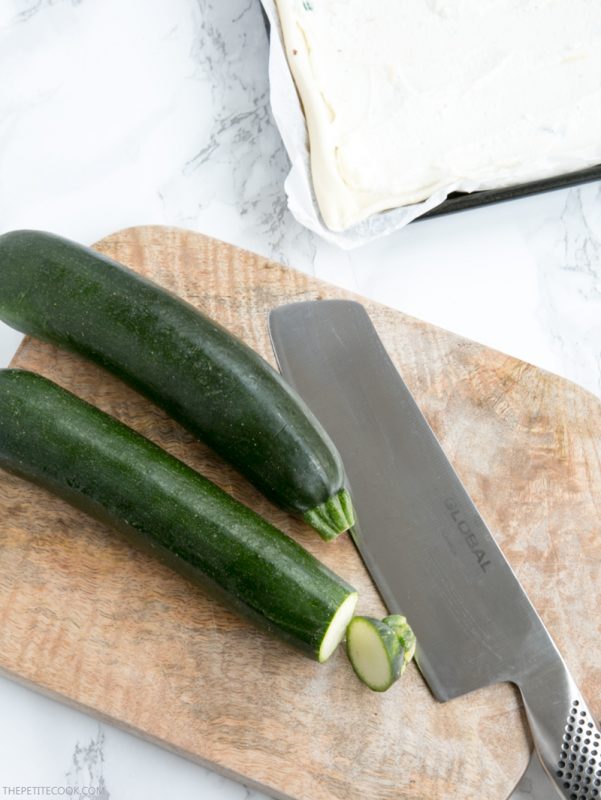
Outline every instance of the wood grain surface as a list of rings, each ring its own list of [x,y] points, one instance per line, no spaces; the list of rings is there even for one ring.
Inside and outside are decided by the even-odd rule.
[[[115,533],[47,493],[5,473],[0,473],[0,669],[7,675],[279,797],[312,800],[377,800],[506,797],[527,763],[530,744],[519,697],[508,684],[487,688],[443,705],[436,702],[413,664],[402,680],[384,695],[372,693],[357,681],[341,649],[326,665],[318,665],[265,635],[152,559],[129,548]],[[601,630],[598,612],[601,601],[601,403],[582,389],[538,369],[377,304],[364,301],[387,348],[565,656],[575,678],[597,714],[601,714]],[[122,231],[98,243],[98,249],[165,285],[223,323],[274,363],[268,340],[267,313],[276,305],[296,300],[352,295],[200,234],[150,226]],[[360,590],[360,612],[381,615],[385,611],[347,535],[328,545],[306,526],[270,505],[245,481],[154,406],[95,365],[28,338],[12,364],[37,371],[121,419],[203,473],[293,536]]]

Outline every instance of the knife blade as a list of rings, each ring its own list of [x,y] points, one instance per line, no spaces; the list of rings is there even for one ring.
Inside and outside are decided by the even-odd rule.
[[[271,340],[282,374],[308,404],[336,444],[344,462],[358,520],[352,533],[355,544],[390,613],[404,613],[415,631],[418,643],[416,661],[435,697],[443,702],[497,682],[511,681],[520,688],[539,758],[560,795],[569,798],[597,798],[601,784],[601,732],[545,627],[387,353],[364,307],[352,301],[314,301],[277,307],[270,315]]]

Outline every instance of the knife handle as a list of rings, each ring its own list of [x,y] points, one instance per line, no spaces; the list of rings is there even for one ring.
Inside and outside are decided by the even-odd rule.
[[[547,774],[555,784],[560,796],[570,800],[601,800],[601,731],[588,706],[561,657],[557,654],[552,662],[518,682],[536,749]]]

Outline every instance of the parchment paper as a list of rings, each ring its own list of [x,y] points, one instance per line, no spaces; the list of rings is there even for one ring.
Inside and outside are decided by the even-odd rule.
[[[399,229],[444,201],[449,194],[458,188],[458,184],[452,184],[437,192],[423,202],[376,214],[341,233],[333,232],[326,227],[322,220],[313,189],[311,174],[308,135],[304,114],[287,61],[283,36],[275,0],[261,0],[271,27],[269,63],[270,93],[272,112],[291,162],[291,168],[284,185],[290,210],[297,221],[330,242],[344,249],[352,249]],[[465,179],[461,182],[461,191],[476,191],[479,187],[475,184],[467,187]]]

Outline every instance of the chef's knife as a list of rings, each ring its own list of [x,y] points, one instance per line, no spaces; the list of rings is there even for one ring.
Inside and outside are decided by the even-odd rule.
[[[315,301],[279,307],[269,316],[272,342],[282,374],[304,399],[335,442],[344,462],[357,515],[353,539],[390,613],[406,614],[418,638],[417,663],[436,698],[445,701],[497,682],[512,681],[520,688],[537,753],[559,796],[575,800],[601,797],[601,732],[556,647],[385,350],[363,306],[350,301]]]

